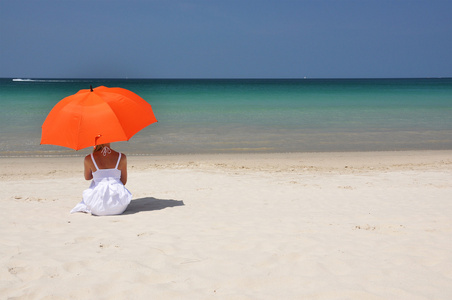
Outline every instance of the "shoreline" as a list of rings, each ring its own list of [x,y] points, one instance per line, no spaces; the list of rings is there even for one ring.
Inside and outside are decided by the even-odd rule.
[[[144,149],[139,145],[132,145],[127,142],[115,142],[113,146],[114,149],[132,156],[169,156],[192,155],[237,155],[260,154],[304,153],[335,153],[388,152],[441,151],[452,151],[448,137],[444,136],[441,145],[437,144],[430,145],[423,143],[417,145],[391,146],[382,144],[378,144],[378,142],[369,140],[365,143],[359,146],[353,147],[348,147],[343,144],[348,142],[347,137],[346,133],[342,143],[336,141],[333,147],[321,147],[321,143],[317,146],[289,147],[280,148],[276,147],[234,148],[225,148],[211,147],[211,145],[206,149],[193,149],[193,145],[189,144],[187,148],[182,144],[171,147],[156,145],[152,152],[148,149]],[[78,157],[91,153],[91,146],[77,151],[72,149],[50,145],[43,145],[43,149],[34,149],[29,151],[9,150],[3,149],[0,153],[0,158],[43,157]],[[411,136],[411,140],[416,140],[417,136]],[[311,142],[319,142],[307,139],[306,143]],[[49,146],[54,149],[46,149]],[[24,147],[21,144],[19,148]]]

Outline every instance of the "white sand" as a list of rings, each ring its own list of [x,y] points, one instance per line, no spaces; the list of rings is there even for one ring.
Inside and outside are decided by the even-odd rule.
[[[90,184],[83,179],[82,158],[2,158],[0,172],[1,203],[0,220],[0,299],[452,299],[452,151],[426,151],[418,152],[332,153],[167,156],[153,157],[129,157],[129,181],[127,186],[135,196],[127,212],[121,216],[96,217],[85,214],[69,214],[70,209],[80,200],[82,191]]]

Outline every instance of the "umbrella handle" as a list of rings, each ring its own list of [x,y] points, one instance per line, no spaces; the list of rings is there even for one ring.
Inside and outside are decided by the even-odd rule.
[[[95,138],[94,145],[94,149],[97,145],[97,141],[101,136],[101,134],[98,134]]]

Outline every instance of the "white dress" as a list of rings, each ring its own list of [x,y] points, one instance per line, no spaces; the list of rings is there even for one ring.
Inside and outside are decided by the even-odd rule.
[[[121,172],[118,167],[121,158],[121,154],[120,152],[115,169],[99,169],[92,154],[91,155],[92,160],[96,168],[96,171],[92,173],[93,177],[90,187],[83,192],[83,200],[72,209],[70,213],[81,212],[90,213],[94,215],[113,215],[122,214],[126,209],[132,199],[132,195],[128,189],[123,184],[120,180],[121,176]]]

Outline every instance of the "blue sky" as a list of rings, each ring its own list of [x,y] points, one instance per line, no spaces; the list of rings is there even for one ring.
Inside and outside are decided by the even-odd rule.
[[[389,77],[452,77],[452,0],[427,0],[423,1],[407,0],[321,0],[317,1],[291,0],[210,0],[188,1],[166,0],[40,0],[0,0],[0,77],[39,78],[276,78],[362,78]]]

